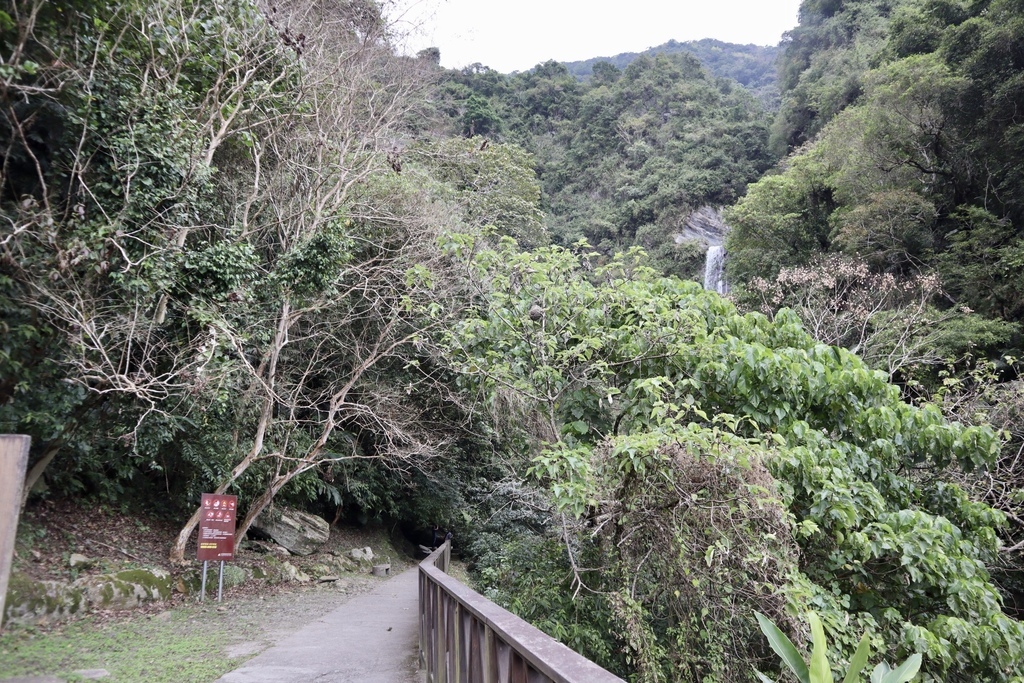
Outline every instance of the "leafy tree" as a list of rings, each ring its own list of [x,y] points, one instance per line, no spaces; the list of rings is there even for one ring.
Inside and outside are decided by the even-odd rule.
[[[747,286],[746,295],[757,300],[755,307],[771,319],[783,310],[796,312],[810,334],[818,341],[850,349],[872,367],[886,372],[888,376],[905,381],[913,377],[922,377],[930,369],[934,374],[976,347],[989,348],[1003,343],[1014,334],[1014,326],[1004,322],[986,319],[962,309],[937,309],[933,302],[943,295],[938,277],[933,274],[904,278],[873,272],[866,263],[834,255],[804,267],[783,268],[772,282],[756,277]]]
[[[279,2],[268,17],[247,0],[206,3],[169,0],[152,3],[77,4],[21,3],[3,33],[18,66],[5,75],[3,134],[7,164],[0,202],[13,231],[3,235],[2,303],[21,340],[4,361],[4,420],[43,438],[33,469],[53,459],[51,480],[76,493],[83,472],[123,496],[127,480],[144,497],[146,483],[165,483],[163,494],[190,512],[203,490],[240,492],[245,510],[239,536],[278,493],[336,502],[375,500],[332,484],[355,459],[406,472],[440,452],[461,417],[447,390],[431,332],[459,313],[449,260],[436,246],[443,200],[395,167],[393,139],[402,135],[430,75],[430,62],[397,57],[376,3]],[[91,455],[83,464],[51,451],[72,436],[86,444],[71,451]],[[197,516],[185,524],[171,557],[180,560]],[[53,356],[44,364],[31,359],[33,345]],[[24,384],[32,377],[46,380],[39,388]],[[409,480],[395,476],[396,491]]]
[[[731,305],[691,284],[659,277],[627,256],[587,273],[583,265],[596,257],[549,249],[523,255],[505,246],[496,252],[477,251],[477,267],[488,288],[477,318],[460,325],[453,336],[465,373],[477,379],[492,400],[511,393],[522,398],[521,424],[530,425],[539,445],[533,471],[549,485],[555,506],[583,525],[565,533],[568,563],[578,582],[608,606],[604,609],[632,668],[641,679],[745,677],[763,656],[750,620],[723,635],[702,625],[703,609],[750,607],[783,597],[791,609],[815,608],[833,635],[838,661],[852,655],[862,630],[896,656],[921,651],[925,680],[1011,680],[1018,675],[1024,628],[1003,613],[986,566],[996,560],[1001,515],[937,475],[955,463],[968,470],[991,463],[1000,446],[991,429],[947,423],[935,405],[915,407],[900,401],[900,391],[848,352],[814,342],[792,314],[780,314],[773,323],[758,314],[738,315]],[[735,496],[719,508],[702,509],[701,500],[718,500],[710,469],[739,478],[721,487]],[[598,544],[598,558],[584,565],[574,552],[593,537]],[[799,568],[786,567],[786,547],[799,550]],[[698,662],[687,656],[697,642],[709,656]],[[760,522],[791,520],[766,535]],[[763,562],[776,563],[777,570],[751,576]],[[720,524],[703,521],[720,508]],[[644,553],[632,554],[631,534]],[[597,578],[584,567],[603,566]],[[685,585],[697,580],[697,596]]]
[[[412,151],[421,160],[432,177],[454,192],[454,201],[462,207],[465,219],[476,228],[491,227],[500,234],[514,237],[525,249],[546,243],[548,238],[539,207],[540,189],[534,170],[533,158],[520,147],[505,143],[493,143],[481,137],[466,139],[450,139],[435,143],[425,143]]]

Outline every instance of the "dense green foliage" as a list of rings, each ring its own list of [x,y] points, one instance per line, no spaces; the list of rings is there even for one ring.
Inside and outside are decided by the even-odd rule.
[[[527,72],[505,76],[483,67],[445,73],[440,107],[456,124],[455,129],[466,135],[481,134],[518,143],[534,153],[551,239],[564,246],[584,237],[606,256],[635,245],[644,246],[660,269],[694,279],[702,272],[705,245],[675,244],[689,214],[699,206],[732,204],[773,161],[767,150],[767,121],[760,104],[733,80],[712,78],[693,54],[683,50],[670,54],[639,55],[621,69],[609,62],[597,62],[590,79],[580,84],[561,63],[549,62]]]
[[[550,485],[556,507],[582,523],[566,537],[577,582],[586,587],[591,619],[605,616],[610,642],[589,652],[623,652],[626,660],[601,659],[610,665],[638,671],[638,680],[748,680],[751,665],[764,658],[748,615],[755,608],[781,616],[788,609],[811,607],[823,615],[843,656],[850,656],[863,629],[895,655],[924,652],[927,680],[1018,680],[1024,628],[1000,612],[1000,598],[983,566],[995,559],[1001,516],[940,476],[951,465],[969,470],[992,462],[1000,444],[991,430],[947,423],[936,406],[913,407],[901,400],[899,390],[848,352],[814,342],[791,313],[770,323],[758,314],[739,315],[728,303],[690,283],[660,277],[630,257],[587,272],[596,253],[578,257],[556,248],[522,255],[508,246],[476,256],[490,295],[477,320],[468,320],[457,333],[465,370],[507,411],[509,393],[519,397],[523,424],[531,424],[543,445],[533,471]],[[533,597],[545,590],[535,575],[504,574],[502,590]],[[563,607],[559,618],[546,621],[570,622],[574,612]]]
[[[785,634],[770,620],[760,613],[756,614],[761,629],[773,649],[801,683],[832,683],[833,679],[831,667],[828,660],[828,648],[823,626],[815,612],[808,612],[808,619],[811,629],[813,648],[809,661],[805,663],[798,650]],[[920,654],[914,654],[903,663],[893,668],[885,662],[881,662],[872,670],[870,683],[907,683],[917,676],[922,659]],[[850,662],[849,668],[843,678],[843,683],[859,683],[861,672],[867,665],[870,654],[870,640],[866,633],[862,638]],[[775,683],[758,671],[758,677],[762,683]]]
[[[984,384],[1016,379],[1024,299],[1019,272],[1024,260],[1024,187],[1019,112],[1024,100],[1024,9],[1019,2],[949,2],[937,0],[804,2],[800,26],[791,33],[782,61],[783,104],[774,127],[774,143],[792,154],[756,184],[728,214],[731,224],[729,274],[744,305],[771,313],[784,305],[797,309],[820,339],[868,354],[872,364],[902,381],[908,396],[943,396],[949,410],[969,420],[993,419],[1012,430],[992,486],[976,488],[1014,520],[1005,537],[1012,547],[1022,527],[1018,496],[1006,494],[1024,483],[1017,460],[1021,442],[1014,426],[1002,419]],[[1010,406],[1018,403],[1018,384],[1009,382],[997,391]],[[1003,558],[1019,572],[1019,555],[1007,552]],[[959,387],[955,397],[944,392],[943,385]],[[972,406],[973,416],[961,410],[961,402]],[[1007,588],[1021,585],[1012,575]]]
[[[1024,73],[1024,13],[1017,2],[946,3],[909,1],[900,3],[853,2],[835,4],[831,11],[814,3],[804,3],[803,20],[786,51],[783,86],[789,108],[779,113],[778,125],[786,128],[790,146],[820,136],[752,190],[732,215],[735,226],[733,271],[741,281],[755,274],[772,276],[781,266],[807,263],[816,253],[840,251],[863,258],[877,271],[904,274],[935,270],[952,299],[986,315],[1016,321],[1024,311],[1024,301],[1016,271],[1021,262],[1024,195],[1022,191],[1020,126],[1014,116],[1024,98],[1021,80]]]
[[[200,491],[238,492],[249,521],[275,498],[322,513],[452,528],[487,593],[597,661],[635,681],[747,681],[781,669],[753,614],[764,613],[800,644],[805,612],[820,614],[835,669],[847,669],[862,640],[895,662],[920,653],[924,681],[1022,681],[1024,627],[1005,613],[992,573],[1005,562],[1006,518],[1018,520],[1020,467],[979,415],[989,415],[1019,443],[1021,402],[1014,361],[964,363],[1014,342],[1021,314],[1020,75],[1021,9],[1014,2],[807,2],[785,49],[776,141],[794,153],[773,172],[766,110],[736,79],[763,84],[763,53],[702,40],[617,64],[597,59],[584,81],[554,61],[509,77],[482,67],[442,71],[436,49],[399,57],[379,5],[369,0],[288,0],[269,7],[246,0],[18,1],[0,10],[0,213],[0,430],[31,433],[34,494],[82,496],[163,509],[184,522],[172,556],[181,559]],[[751,314],[683,279],[703,269],[703,243],[675,243],[694,208],[733,204],[730,274]]]
[[[1,301],[7,311],[0,428],[34,436],[34,465],[47,468],[45,480],[59,492],[100,494],[119,500],[156,495],[170,508],[189,509],[201,491],[229,489],[242,495],[248,513],[242,528],[275,496],[378,514],[403,511],[402,492],[418,484],[408,471],[414,463],[429,478],[429,460],[450,443],[463,420],[455,403],[442,403],[428,385],[445,382],[430,335],[458,311],[447,263],[435,246],[444,195],[421,169],[399,175],[380,139],[401,133],[427,86],[425,62],[395,57],[376,6],[338,2],[307,12],[299,5],[280,4],[269,21],[252,3],[240,0],[212,3],[169,0],[155,3],[19,3],[6,15],[2,44],[13,56],[5,77],[3,211],[14,231],[5,234]],[[466,207],[467,220],[497,222],[512,209],[531,215],[507,194],[495,205]],[[523,202],[537,201],[527,179]]]

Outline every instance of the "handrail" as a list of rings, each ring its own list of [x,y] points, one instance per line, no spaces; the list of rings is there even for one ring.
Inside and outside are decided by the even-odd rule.
[[[420,640],[420,668],[426,670],[428,683],[623,683],[622,680],[446,574],[450,561],[450,541],[446,541],[419,564]]]

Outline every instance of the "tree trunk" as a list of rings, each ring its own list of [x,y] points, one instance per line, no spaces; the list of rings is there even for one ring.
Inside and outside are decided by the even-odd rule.
[[[47,449],[43,456],[31,469],[26,475],[21,496],[20,508],[23,512],[31,491],[39,480],[47,467],[52,461],[60,450],[61,442],[58,441]]]
[[[263,451],[265,436],[273,415],[274,400],[273,391],[278,359],[281,351],[288,341],[288,331],[292,323],[290,303],[286,300],[282,305],[281,312],[267,373],[268,392],[264,400],[260,418],[254,438],[252,449],[232,471],[229,477],[219,485],[215,491],[216,494],[223,494],[233,482],[239,478]],[[180,532],[169,553],[169,558],[172,563],[179,564],[184,562],[184,553],[189,539],[198,524],[202,510],[198,506]],[[236,539],[242,536],[238,533]]]

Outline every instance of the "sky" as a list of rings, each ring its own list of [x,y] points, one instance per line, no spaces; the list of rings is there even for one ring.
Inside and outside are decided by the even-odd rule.
[[[502,72],[525,71],[546,60],[573,61],[628,52],[639,52],[672,39],[683,41],[711,38],[734,43],[776,45],[784,32],[796,26],[799,0],[401,0],[394,0],[390,14],[400,32],[407,35],[405,49],[410,55],[425,47],[439,47],[442,66],[460,68],[477,62]]]

